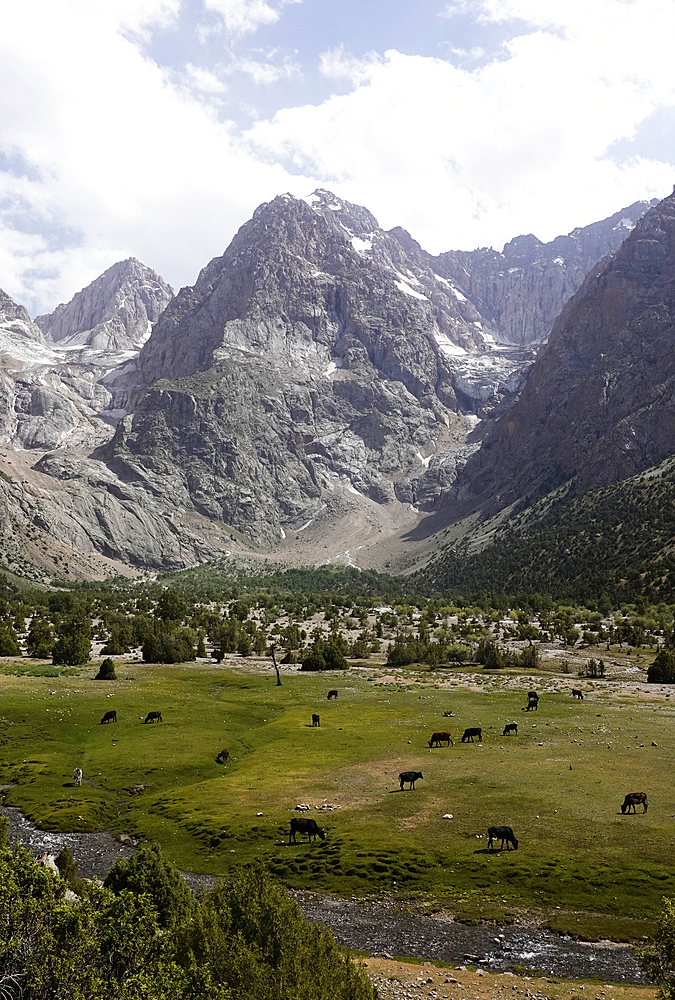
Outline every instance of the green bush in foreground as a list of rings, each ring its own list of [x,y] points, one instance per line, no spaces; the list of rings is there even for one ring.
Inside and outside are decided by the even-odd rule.
[[[328,930],[306,923],[296,903],[260,868],[239,873],[229,884],[219,883],[213,891],[193,900],[177,869],[163,858],[158,848],[145,848],[131,861],[119,868],[109,887],[87,882],[79,886],[80,900],[65,900],[66,879],[39,865],[22,844],[11,850],[5,841],[0,847],[0,982],[6,995],[32,1000],[203,1000],[377,1000],[363,969],[341,954]],[[166,910],[172,899],[179,902],[169,922]],[[61,857],[64,872],[73,870],[72,858]]]
[[[675,900],[664,897],[664,909],[658,920],[657,930],[654,936],[654,943],[639,953],[640,963],[647,976],[658,985],[657,996],[660,1000],[675,1000]]]

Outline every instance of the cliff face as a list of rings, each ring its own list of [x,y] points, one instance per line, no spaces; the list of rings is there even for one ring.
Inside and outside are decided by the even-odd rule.
[[[124,351],[137,349],[148,339],[152,327],[173,297],[173,290],[160,276],[133,257],[115,264],[73,297],[69,303],[59,305],[52,313],[36,317],[35,323],[40,327],[48,341],[63,347],[88,347],[100,350]]]
[[[458,397],[459,371],[468,365],[489,373],[488,398],[498,390],[513,395],[531,356],[517,363],[498,350],[471,302],[414,252],[408,253],[397,239],[383,232],[369,212],[320,190],[306,202],[285,195],[259,208],[222,255],[203,269],[194,288],[183,289],[165,311],[139,356],[137,377],[129,392],[131,415],[120,424],[113,443],[99,454],[121,478],[144,481],[152,491],[162,488],[179,504],[237,527],[257,541],[270,544],[315,516],[332,492],[341,485],[381,503],[422,498],[429,506],[466,453],[464,439],[470,426],[462,412],[471,387]],[[411,481],[425,475],[423,489],[418,493]]]
[[[619,248],[639,219],[657,202],[655,198],[652,202],[639,201],[604,220],[557,237],[546,245],[533,235],[518,236],[505,245],[502,254],[487,248],[468,252],[450,251],[435,258],[435,267],[439,272],[457,283],[473,298],[485,321],[495,327],[504,339],[517,344],[528,344],[546,339],[556,318],[569,298],[578,290],[587,274],[601,258]]]
[[[482,501],[488,510],[499,509],[514,501],[543,494],[575,476],[577,492],[635,474],[675,452],[675,193],[661,202],[644,216],[614,256],[596,267],[556,321],[547,347],[538,359],[520,396],[487,437],[480,450],[470,458],[461,478],[458,498],[464,502]]]

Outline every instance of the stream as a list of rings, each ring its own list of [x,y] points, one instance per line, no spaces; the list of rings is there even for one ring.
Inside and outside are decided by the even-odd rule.
[[[364,951],[475,965],[491,972],[511,971],[515,967],[573,978],[594,977],[604,982],[646,983],[632,946],[610,942],[587,943],[560,936],[539,928],[520,925],[490,926],[471,926],[426,916],[402,913],[389,904],[362,903],[311,893],[291,892],[309,922],[321,921],[330,928],[339,944]],[[115,840],[109,831],[101,833],[54,833],[40,830],[17,809],[0,806],[10,823],[10,843],[17,836],[39,856],[46,851],[55,855],[65,846],[72,852],[82,877],[103,879],[116,859],[133,855],[133,849]],[[192,889],[208,888],[214,884],[215,877],[182,873]]]

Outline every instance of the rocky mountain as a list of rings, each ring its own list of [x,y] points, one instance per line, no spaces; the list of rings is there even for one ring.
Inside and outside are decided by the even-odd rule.
[[[313,520],[339,486],[379,502],[432,500],[467,454],[466,435],[476,421],[463,413],[468,392],[458,392],[457,362],[490,372],[491,392],[513,396],[533,355],[501,349],[464,293],[380,228],[368,211],[320,190],[306,201],[286,195],[260,207],[225,251],[202,271],[195,286],[181,291],[165,311],[139,356],[136,378],[128,388],[130,415],[120,422],[114,440],[96,454],[123,480],[143,483],[150,492],[164,491],[178,506],[227,523],[267,546]],[[59,455],[46,457],[40,468],[58,476]],[[423,475],[422,491],[411,485]]]
[[[629,477],[675,454],[675,193],[657,204],[639,221],[617,253],[600,262],[556,319],[547,348],[541,353],[518,399],[487,435],[480,450],[470,458],[461,476],[455,502],[473,505],[482,504],[485,511],[493,511],[519,501],[530,501],[573,479],[575,494]]]
[[[290,536],[325,549],[351,538],[378,538],[415,522],[420,510],[431,511],[456,490],[458,473],[479,445],[486,427],[513,403],[535,360],[536,346],[507,342],[497,302],[515,292],[497,271],[491,280],[493,298],[476,292],[488,252],[476,251],[474,271],[459,274],[456,255],[429,256],[404,230],[383,231],[368,211],[321,190],[304,200],[285,195],[259,207],[224,252],[202,270],[194,287],[182,289],[175,298],[164,281],[134,259],[114,266],[66,304],[33,324],[23,309],[4,297],[0,322],[0,522],[18,560],[52,559],[45,534],[65,548],[59,557],[73,574],[74,553],[91,568],[99,560],[156,568],[185,566],[248,545],[275,548]],[[519,259],[536,298],[538,269],[552,249],[517,250],[507,260]],[[603,249],[618,225],[607,220],[592,239],[575,230],[578,247]],[[470,505],[480,500],[467,485]]]
[[[593,266],[605,255],[618,249],[637,222],[658,199],[638,201],[601,221],[560,236],[545,244],[532,234],[518,236],[504,246],[502,253],[486,248],[467,252],[450,251],[435,258],[434,265],[437,271],[456,283],[470,297],[480,311],[483,321],[499,331],[501,337],[514,344],[529,344],[545,340],[564,304],[578,289]]]
[[[173,297],[173,289],[157,274],[133,257],[115,264],[73,297],[69,303],[58,305],[52,313],[36,317],[35,323],[40,327],[48,341],[64,348],[89,347],[97,350],[116,351],[138,350],[150,335],[152,326]]]

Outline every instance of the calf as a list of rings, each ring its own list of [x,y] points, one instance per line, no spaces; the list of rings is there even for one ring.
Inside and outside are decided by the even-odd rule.
[[[505,841],[507,845],[507,850],[511,850],[509,844],[513,844],[514,849],[518,850],[518,841],[515,837],[513,830],[507,826],[493,826],[488,829],[488,849],[494,849],[493,845],[493,841],[497,839],[501,839],[501,849],[503,849]]]
[[[320,716],[317,714],[313,714],[312,717],[312,727],[320,727]]]
[[[442,742],[445,742],[447,746],[454,745],[450,732],[434,732],[428,743],[428,747],[436,746],[440,746]]]
[[[73,770],[73,781],[76,786],[81,786],[83,777],[83,772],[81,768],[78,767]]]
[[[539,697],[537,691],[529,691],[528,694],[528,704],[526,710],[529,712],[531,709],[538,710],[538,705]]]
[[[226,749],[222,749],[216,758],[216,762],[221,763],[226,763],[229,757],[229,751]]]
[[[482,729],[477,727],[473,728],[469,728],[465,729],[464,733],[461,740],[463,743],[469,740],[474,741],[474,737],[478,737],[478,742],[481,743],[482,741]]]
[[[161,711],[150,711],[145,718],[144,723],[153,722],[157,721],[158,723],[162,721]]]
[[[105,713],[101,720],[101,724],[107,724],[111,722],[117,722],[116,711],[114,710],[110,710]]]
[[[505,725],[502,736],[508,735],[512,733],[518,734],[518,725],[515,723],[511,723]]]
[[[319,827],[314,819],[308,818],[297,818],[293,817],[290,822],[289,844],[293,842],[297,843],[296,836],[297,832],[308,834],[308,842],[312,841],[318,835],[322,841],[325,839],[325,831]]]
[[[572,689],[572,695],[574,698],[578,698],[579,700],[583,700],[583,692],[579,689]]]
[[[416,780],[423,779],[423,775],[421,772],[411,771],[403,772],[399,774],[400,787],[403,791],[405,782],[409,782],[409,788],[414,790]]]
[[[338,691],[337,689],[333,689],[328,691],[327,700],[330,700],[334,698],[337,699],[338,697]]]
[[[621,806],[621,811],[623,815],[632,808],[634,814],[636,811],[636,804],[640,803],[643,804],[643,812],[646,813],[648,808],[647,794],[643,792],[639,792],[635,793],[630,793],[626,795],[623,803]]]

